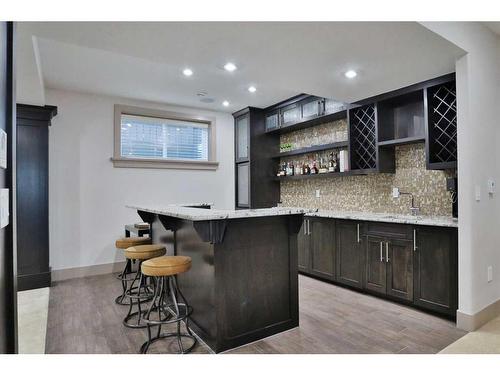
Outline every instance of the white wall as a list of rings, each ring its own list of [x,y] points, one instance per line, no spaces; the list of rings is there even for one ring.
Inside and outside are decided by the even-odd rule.
[[[123,224],[141,221],[134,211],[124,206],[131,203],[149,203],[160,204],[191,202],[213,202],[216,208],[234,209],[233,120],[231,115],[181,107],[55,90],[46,90],[46,103],[58,106],[58,114],[53,120],[49,133],[49,173],[50,195],[49,199],[50,245],[50,262],[53,270],[115,262],[121,259],[114,246],[115,239],[124,234]],[[164,169],[140,169],[114,168],[110,158],[113,153],[113,104],[124,104],[189,113],[216,116],[216,151],[219,168],[215,171],[199,171]]]
[[[468,54],[457,61],[458,139],[459,217],[459,311],[465,314],[472,315],[500,299],[500,190],[490,197],[487,191],[487,181],[490,177],[500,184],[500,124],[498,113],[500,106],[500,41],[498,36],[479,23],[435,23],[431,22],[424,25],[465,50]],[[493,282],[487,283],[487,266],[493,266]],[[481,199],[478,203],[475,199],[476,186],[480,189]]]

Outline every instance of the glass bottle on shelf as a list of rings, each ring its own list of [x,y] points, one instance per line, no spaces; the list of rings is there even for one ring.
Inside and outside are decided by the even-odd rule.
[[[295,174],[295,168],[294,163],[292,160],[290,163],[289,170],[290,176],[294,176]]]
[[[309,175],[311,171],[310,168],[309,163],[304,162],[303,167],[303,174],[305,175]]]
[[[318,174],[317,161],[317,154],[316,157],[313,159],[312,164],[311,170],[311,174]]]
[[[332,151],[329,156],[330,156],[328,166],[328,172],[335,172],[335,167],[334,154]]]

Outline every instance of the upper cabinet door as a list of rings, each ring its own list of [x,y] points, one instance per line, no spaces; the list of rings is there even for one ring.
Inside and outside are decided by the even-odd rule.
[[[250,166],[248,162],[244,163],[237,164],[237,189],[236,194],[237,192],[236,206],[239,208],[250,208]]]
[[[236,119],[236,126],[235,130],[236,134],[236,162],[248,161],[249,157],[249,117],[247,114]]]
[[[301,121],[306,121],[320,116],[323,112],[321,107],[322,103],[321,99],[319,98],[312,98],[314,99],[309,99],[302,101],[300,105],[301,109]]]
[[[278,128],[279,126],[279,112],[280,111],[276,110],[266,114],[265,121],[266,131],[270,131]]]
[[[281,114],[281,126],[289,126],[301,121],[301,109],[300,104],[296,103],[288,106],[284,107],[280,110]]]

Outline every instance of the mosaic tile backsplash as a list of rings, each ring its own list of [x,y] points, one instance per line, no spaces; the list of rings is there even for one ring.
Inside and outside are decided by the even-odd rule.
[[[415,197],[415,203],[422,215],[452,216],[452,206],[451,195],[446,189],[446,178],[455,176],[455,171],[449,170],[445,171],[427,170],[425,164],[425,150],[424,143],[396,146],[396,172],[392,174],[374,174],[363,176],[329,177],[297,180],[285,180],[281,182],[281,197],[282,205],[331,210],[350,211],[382,212],[400,214],[410,214],[411,197],[403,195],[398,198],[392,198],[392,188],[397,187],[403,192],[412,193]],[[307,147],[312,145],[325,144],[347,139],[347,124],[344,119],[333,123],[322,124],[315,127],[286,134],[281,136],[281,143],[293,143],[293,149]],[[320,198],[315,198],[315,192],[318,188],[321,192]],[[304,155],[306,161],[309,155]]]

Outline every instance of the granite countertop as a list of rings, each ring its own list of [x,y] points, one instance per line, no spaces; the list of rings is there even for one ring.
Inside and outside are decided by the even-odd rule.
[[[399,223],[406,224],[423,225],[447,227],[458,227],[458,219],[444,216],[430,216],[418,215],[416,216],[400,214],[380,213],[358,212],[348,212],[324,210],[316,210],[315,212],[307,213],[306,216],[343,219],[384,222],[391,223]]]
[[[169,216],[187,220],[196,221],[216,220],[233,219],[257,217],[276,216],[291,215],[308,213],[315,211],[307,209],[292,207],[278,207],[258,209],[236,210],[230,210],[208,209],[187,207],[178,205],[127,205],[128,208],[149,212],[161,215]]]

